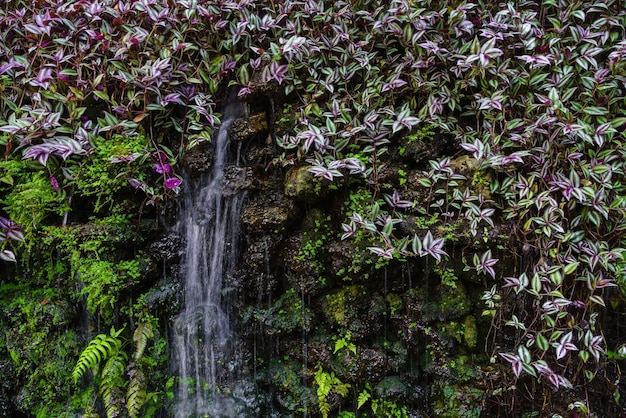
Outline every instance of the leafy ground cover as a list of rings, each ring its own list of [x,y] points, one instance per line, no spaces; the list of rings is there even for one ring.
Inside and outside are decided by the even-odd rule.
[[[201,1],[105,1],[97,2],[11,1],[0,10],[0,146],[4,154],[0,163],[0,256],[5,264],[28,259],[34,244],[43,240],[43,225],[64,225],[71,217],[114,216],[131,207],[134,214],[162,214],[181,186],[180,162],[185,151],[209,139],[220,118],[216,109],[230,84],[240,86],[239,97],[250,104],[268,102],[278,124],[270,129],[278,151],[269,167],[308,165],[310,173],[337,187],[350,181],[366,183],[371,198],[351,210],[338,233],[347,241],[374,235],[368,250],[382,262],[427,256],[443,273],[463,240],[486,241],[484,248],[467,256],[463,266],[485,280],[484,313],[493,320],[487,349],[499,371],[492,393],[499,403],[513,406],[529,392],[586,414],[596,393],[607,392],[618,407],[623,406],[620,365],[626,354],[620,331],[626,285],[624,163],[626,48],[626,10],[620,1],[389,1]],[[511,233],[503,249],[488,246],[501,224]],[[389,161],[399,155],[405,173],[388,182]],[[427,143],[439,151],[425,157],[410,153],[411,146]],[[460,156],[473,170],[459,169]],[[417,219],[424,221],[414,229],[404,227]],[[119,206],[111,203],[120,199],[135,203]],[[134,273],[115,278],[133,280]]]

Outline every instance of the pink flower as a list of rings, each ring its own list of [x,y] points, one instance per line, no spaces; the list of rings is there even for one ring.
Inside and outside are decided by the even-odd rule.
[[[170,164],[159,162],[153,166],[153,168],[157,173],[162,174],[170,174],[172,173],[172,169],[170,165]]]
[[[165,187],[168,189],[175,189],[179,187],[182,182],[181,180],[176,177],[170,177],[165,180]]]

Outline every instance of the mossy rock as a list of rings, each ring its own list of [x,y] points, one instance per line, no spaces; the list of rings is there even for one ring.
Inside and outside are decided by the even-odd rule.
[[[326,197],[329,191],[327,186],[324,181],[313,176],[309,169],[312,166],[301,166],[299,167],[294,167],[287,173],[284,190],[286,196],[291,197],[312,204],[317,202]]]
[[[336,293],[327,295],[325,299],[323,308],[324,314],[328,317],[330,321],[347,329],[358,317],[358,308],[367,304],[368,295],[367,288],[361,285],[351,285],[345,287]]]
[[[391,399],[405,399],[409,398],[409,388],[402,380],[399,376],[387,376],[376,385],[374,389],[376,396],[380,398]]]
[[[296,331],[305,330],[310,331],[313,317],[311,310],[303,304],[300,296],[293,288],[286,292],[272,305],[266,308],[249,307],[244,314],[244,321],[249,322],[253,319],[263,324],[265,328],[265,333],[270,335],[279,334],[287,334]]]
[[[434,416],[442,418],[477,418],[481,416],[483,408],[484,391],[478,388],[470,386],[454,385],[448,384],[444,382],[437,382],[433,388],[433,395],[431,399],[431,410]]]
[[[280,410],[281,416],[287,417],[292,416],[301,416],[299,411],[306,410],[313,410],[317,402],[317,398],[315,388],[305,386],[303,379],[303,364],[298,362],[283,360],[275,360],[269,365],[268,375],[269,379],[276,391],[275,395],[277,404]]]
[[[446,342],[450,345],[457,343],[462,344],[469,349],[474,349],[477,344],[477,336],[478,334],[475,317],[470,314],[459,320],[442,323],[437,325],[438,332],[442,340]]]
[[[377,293],[371,294],[364,285],[349,285],[335,293],[327,295],[322,302],[322,309],[324,314],[330,323],[343,329],[351,331],[355,337],[374,336],[380,333],[384,322],[384,317],[386,309],[386,303],[383,297]]]
[[[471,310],[471,302],[470,297],[465,287],[461,282],[457,282],[456,288],[439,284],[433,289],[422,287],[414,288],[407,292],[405,302],[407,315],[428,322],[433,322],[435,321],[444,322],[463,317],[469,314]]]
[[[273,193],[262,193],[253,198],[244,208],[241,217],[242,226],[246,232],[250,234],[269,233],[279,233],[285,230],[288,225],[297,217],[298,211],[291,199],[284,198],[281,194]]]

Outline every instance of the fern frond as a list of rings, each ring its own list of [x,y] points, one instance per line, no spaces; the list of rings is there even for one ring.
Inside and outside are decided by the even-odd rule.
[[[371,394],[365,389],[358,395],[357,405],[357,409],[359,409],[371,398]]]
[[[137,327],[134,333],[133,337],[133,341],[135,345],[134,359],[137,361],[141,358],[146,347],[149,339],[153,337],[154,335],[151,324],[148,322],[141,322]]]
[[[127,407],[130,418],[134,418],[139,417],[143,406],[146,402],[148,398],[146,387],[145,377],[143,373],[140,369],[135,370],[128,387],[127,392]]]
[[[120,350],[121,346],[121,342],[119,339],[103,334],[99,334],[91,340],[87,347],[82,352],[72,373],[72,377],[76,383],[82,377],[86,370],[97,366],[112,355]]]
[[[100,385],[99,386],[99,392],[102,398],[108,418],[118,417],[120,413],[119,405],[120,403],[119,388],[124,384],[122,377],[125,371],[127,356],[123,351],[119,350],[108,359],[102,369]]]

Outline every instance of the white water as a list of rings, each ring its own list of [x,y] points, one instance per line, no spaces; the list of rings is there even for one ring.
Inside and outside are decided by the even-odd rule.
[[[235,416],[234,399],[230,396],[231,384],[234,377],[235,361],[234,333],[228,298],[224,297],[223,280],[226,274],[233,270],[237,257],[237,242],[239,231],[239,219],[243,198],[242,193],[224,196],[222,192],[224,181],[224,166],[229,163],[228,129],[233,121],[239,114],[241,106],[236,100],[230,99],[222,113],[222,125],[214,139],[215,149],[212,171],[197,184],[187,187],[185,191],[185,207],[178,225],[186,240],[185,252],[183,256],[184,276],[184,310],[174,319],[174,364],[179,377],[175,411],[176,418],[225,417]]]

